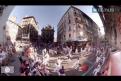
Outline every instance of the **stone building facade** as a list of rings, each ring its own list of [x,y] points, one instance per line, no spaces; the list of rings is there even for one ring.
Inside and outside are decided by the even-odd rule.
[[[93,41],[94,39],[98,38],[98,33],[99,29],[97,25],[93,20],[80,10],[78,8],[71,6],[65,13],[62,17],[57,26],[57,41],[62,43],[70,41]]]

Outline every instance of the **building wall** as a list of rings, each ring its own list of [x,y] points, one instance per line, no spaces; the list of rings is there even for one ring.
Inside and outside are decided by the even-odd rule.
[[[14,7],[15,6],[9,6],[5,7],[1,16],[0,17],[0,44],[3,44],[5,41],[5,33],[4,28],[7,20],[9,16],[9,15]]]
[[[25,25],[32,24],[34,28],[38,31],[38,23],[37,25],[36,21],[33,16],[29,16],[31,17],[25,17],[22,19],[22,23],[21,24],[23,28],[24,26]]]
[[[70,7],[63,16],[57,26],[58,27],[57,32],[57,41],[60,42],[75,41],[85,41],[83,40],[87,41],[89,39],[94,37],[94,33],[95,35],[96,33],[98,38],[98,27],[96,23],[93,22],[95,21],[93,21],[85,14],[80,10],[74,7]]]
[[[104,12],[106,13],[100,12],[99,14],[102,20],[104,26],[105,32],[105,37],[106,39],[109,43],[110,44],[114,47],[119,48],[117,49],[121,49],[121,13],[119,12],[114,12],[116,13],[112,12],[113,13],[109,12],[111,13],[106,12],[108,13]],[[119,9],[120,11],[121,7],[119,6],[103,6],[103,8],[111,8],[119,10],[117,9]]]
[[[116,26],[116,32],[117,36],[116,37],[116,44],[114,43],[115,44],[117,48],[121,49],[121,13],[117,13],[116,15],[115,13],[115,17],[116,21],[115,20]]]
[[[102,13],[103,15],[99,15],[102,17],[104,15],[104,18],[102,18],[104,26],[105,32],[105,36],[109,43],[113,46],[119,49],[121,49],[121,23],[120,25],[121,21],[121,13],[119,12],[117,13]],[[113,8],[120,9],[120,6],[108,6],[105,8],[111,8],[112,7]]]
[[[7,36],[5,37],[9,36],[11,40],[12,43],[14,44],[16,41],[16,37],[18,33],[18,29],[19,27],[16,22],[16,18],[14,17],[10,17],[12,18],[9,18],[6,24],[6,28]]]
[[[59,23],[58,25],[58,29],[57,32],[58,30],[57,40],[60,41],[64,42],[72,40],[76,40],[76,26],[73,13],[73,9],[71,7],[62,18]],[[69,36],[70,34],[70,38]]]
[[[22,40],[25,40],[29,42],[31,41],[32,42],[36,42],[38,38],[38,25],[34,17],[32,16],[28,16],[30,17],[24,17],[22,20],[21,27],[22,25],[22,34],[21,32],[22,36]]]

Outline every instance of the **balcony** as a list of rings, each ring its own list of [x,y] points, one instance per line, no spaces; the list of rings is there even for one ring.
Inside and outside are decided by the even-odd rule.
[[[78,23],[80,23],[81,25],[82,21],[77,18],[75,18],[75,22]]]

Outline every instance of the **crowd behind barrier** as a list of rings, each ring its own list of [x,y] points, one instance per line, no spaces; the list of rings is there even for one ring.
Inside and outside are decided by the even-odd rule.
[[[84,53],[86,52],[88,53],[89,52],[93,54],[95,54],[96,58],[95,59],[95,63],[90,68],[88,64],[82,64],[82,65],[78,62],[76,63],[74,67],[80,71],[84,72],[84,75],[88,75],[89,73],[94,76],[99,76],[97,75],[101,74],[103,68],[102,68],[107,60],[110,53],[110,49],[111,49],[110,45],[104,43],[100,43],[97,47],[97,44],[94,45],[90,43],[87,43],[82,46],[68,45],[62,44],[64,45],[50,45],[46,47],[44,46],[45,47],[38,46],[40,47],[35,47],[31,45],[27,47],[24,48],[19,55],[19,57],[18,57],[21,64],[20,70],[21,76],[47,76],[51,75],[51,70],[48,68],[49,64],[49,60],[51,56],[62,55],[67,57],[71,60],[73,55],[77,55],[82,53],[83,51]],[[12,57],[13,55],[17,55],[17,53],[14,46],[13,45],[9,45],[9,46],[3,48],[0,44],[0,64],[2,65],[9,64],[10,60],[12,60],[7,57]],[[62,64],[61,66],[61,61],[59,61],[60,59],[58,58],[56,63],[55,66],[56,66],[54,71],[60,76],[64,76],[66,75],[65,70],[65,68]],[[5,62],[7,63],[2,63]]]

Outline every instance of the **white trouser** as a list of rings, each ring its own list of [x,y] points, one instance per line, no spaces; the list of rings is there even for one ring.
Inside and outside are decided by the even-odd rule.
[[[57,74],[60,76],[65,76],[65,74],[60,74],[60,72]]]

